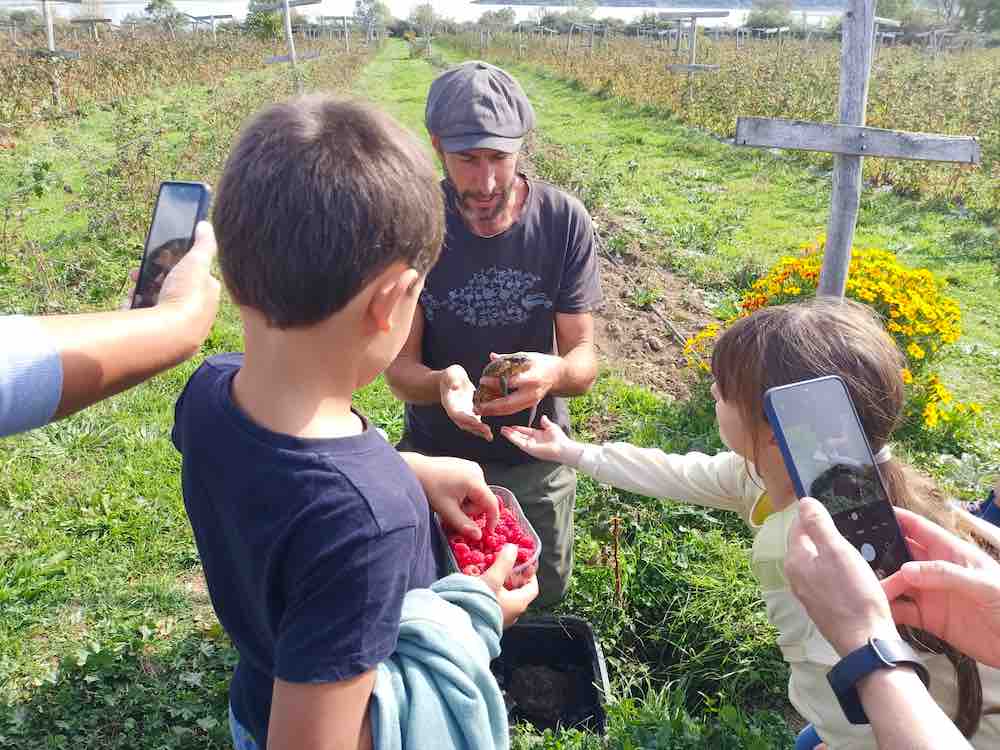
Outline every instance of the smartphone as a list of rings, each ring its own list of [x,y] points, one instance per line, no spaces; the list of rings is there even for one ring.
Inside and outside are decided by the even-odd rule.
[[[151,224],[147,236],[138,278],[131,306],[135,308],[153,307],[157,302],[164,279],[171,270],[192,247],[196,224],[207,216],[211,198],[210,188],[206,184],[198,182],[164,181],[160,186]]]
[[[798,497],[810,496],[823,503],[830,513],[838,530],[858,550],[880,579],[892,574],[911,557],[897,521],[878,467],[846,385],[839,376],[827,376],[769,389],[764,396],[765,413],[773,430]]]

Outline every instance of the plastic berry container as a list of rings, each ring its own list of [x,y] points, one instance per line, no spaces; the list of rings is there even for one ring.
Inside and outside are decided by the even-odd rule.
[[[541,539],[526,517],[514,494],[506,488],[490,484],[489,488],[503,505],[509,510],[517,521],[522,533],[530,536],[534,545],[526,560],[514,566],[505,583],[505,588],[512,589],[521,587],[536,573],[541,550]],[[445,527],[439,516],[435,512],[434,517],[447,557],[447,562],[452,572],[461,572],[461,568],[449,540],[458,533]],[[483,565],[483,571],[489,566]]]

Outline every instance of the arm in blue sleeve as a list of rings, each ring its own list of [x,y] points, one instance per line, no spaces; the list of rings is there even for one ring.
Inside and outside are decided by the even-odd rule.
[[[0,437],[46,425],[56,413],[62,394],[63,372],[60,354],[42,326],[32,318],[23,316],[0,317]]]

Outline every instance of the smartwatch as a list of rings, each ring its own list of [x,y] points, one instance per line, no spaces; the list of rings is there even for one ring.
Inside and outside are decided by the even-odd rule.
[[[912,667],[927,688],[929,684],[929,673],[920,660],[916,651],[904,641],[870,638],[866,645],[848,654],[831,669],[827,676],[828,681],[836,696],[847,719],[853,724],[866,724],[870,722],[863,709],[856,688],[857,681],[879,669],[891,669],[900,664]]]

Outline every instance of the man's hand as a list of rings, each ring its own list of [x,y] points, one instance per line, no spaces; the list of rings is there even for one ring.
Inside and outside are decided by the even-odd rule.
[[[1000,565],[981,549],[959,538],[922,516],[897,508],[896,515],[915,561],[905,563],[899,571],[881,582],[891,604],[892,615],[898,624],[919,627],[943,639],[976,660],[1000,668]],[[984,535],[993,529],[984,529]]]
[[[861,647],[872,637],[899,639],[885,593],[871,568],[856,549],[838,532],[825,506],[811,498],[803,498],[799,503],[799,513],[789,532],[789,547],[784,567],[792,590],[822,634],[842,657]]]
[[[506,426],[501,428],[502,435],[526,453],[538,459],[576,466],[583,452],[583,444],[571,440],[558,425],[550,421],[544,414],[541,419],[541,429],[519,426]]]
[[[493,433],[489,426],[483,423],[481,417],[474,412],[473,397],[475,389],[464,368],[459,365],[453,365],[442,371],[439,383],[441,404],[451,420],[461,429],[483,438],[489,441],[493,441]]]
[[[465,536],[477,539],[481,538],[481,531],[471,516],[485,511],[487,517],[487,531],[493,531],[499,519],[499,508],[497,499],[486,483],[483,472],[478,464],[462,459],[447,457],[430,457],[415,453],[400,453],[420,481],[432,509],[439,514],[444,524]]]
[[[512,544],[505,544],[497,554],[494,564],[480,576],[481,580],[489,586],[495,593],[503,615],[503,625],[504,629],[514,624],[529,605],[538,595],[538,587],[537,576],[533,574],[529,581],[519,588],[512,590],[504,589],[504,583],[516,564],[517,546]]]
[[[218,307],[221,287],[220,283],[211,273],[212,262],[218,252],[212,225],[207,221],[200,221],[196,228],[195,241],[191,249],[170,272],[164,280],[156,308],[174,308],[181,313],[191,333],[197,336],[199,344],[207,337],[215,318]]]
[[[563,359],[559,356],[529,352],[530,364],[526,370],[507,379],[509,395],[481,404],[478,411],[481,416],[504,416],[514,414],[534,407],[560,382],[564,369]],[[499,377],[483,377],[480,383],[497,391],[501,390]],[[498,358],[497,354],[491,352],[491,361]]]

